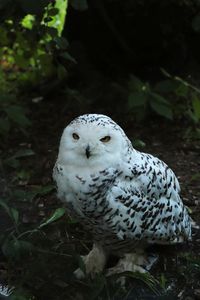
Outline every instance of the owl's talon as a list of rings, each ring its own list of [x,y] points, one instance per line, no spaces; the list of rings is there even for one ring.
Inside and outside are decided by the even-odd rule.
[[[113,267],[107,270],[106,276],[110,276],[116,274],[127,272],[134,272],[147,273],[147,271],[143,266],[147,260],[145,255],[140,253],[128,253],[130,254],[125,254],[125,256],[123,258],[119,259],[118,263]],[[123,276],[119,278],[119,281],[122,287],[125,286],[125,277]]]
[[[74,275],[79,279],[81,279],[85,278],[86,275],[90,275],[93,278],[98,274],[102,272],[105,266],[106,261],[106,257],[104,252],[102,248],[99,246],[95,244],[94,243],[93,248],[89,253],[89,254],[85,256],[81,256],[82,259],[85,266],[85,274],[79,267],[76,271],[75,269]]]
[[[73,273],[76,278],[80,280],[85,278],[85,273],[83,272],[84,271],[79,268],[77,268]]]

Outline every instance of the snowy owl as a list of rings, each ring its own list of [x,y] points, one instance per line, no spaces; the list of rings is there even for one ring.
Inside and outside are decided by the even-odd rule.
[[[107,116],[98,114],[87,114],[76,118],[65,128],[61,138],[58,157],[53,172],[53,177],[57,184],[58,196],[66,204],[70,214],[79,220],[86,230],[91,234],[94,244],[89,254],[83,257],[86,273],[93,275],[104,270],[109,254],[113,253],[119,257],[118,263],[108,271],[109,274],[127,271],[139,271],[144,272],[144,267],[147,260],[143,250],[153,244],[170,244],[179,243],[191,239],[191,219],[181,200],[179,183],[173,171],[161,160],[149,154],[142,153],[134,149],[130,141],[120,126]],[[77,270],[76,275],[81,277],[81,271]]]

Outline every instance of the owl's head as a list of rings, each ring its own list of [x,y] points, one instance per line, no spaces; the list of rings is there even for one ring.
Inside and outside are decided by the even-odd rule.
[[[121,127],[115,123],[112,119],[104,115],[94,114],[87,114],[79,117],[75,119],[65,128],[61,138],[58,159],[60,161],[64,164],[70,164],[76,166],[82,167],[89,166],[96,166],[104,164],[108,167],[113,166],[117,161],[122,159],[125,153],[131,145],[129,141]]]

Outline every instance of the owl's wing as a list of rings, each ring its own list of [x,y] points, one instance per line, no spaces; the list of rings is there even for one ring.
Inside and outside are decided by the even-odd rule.
[[[180,242],[191,237],[191,221],[186,209],[183,205],[182,201],[177,202],[172,199],[166,199],[166,197],[162,196],[158,199],[150,197],[140,190],[132,186],[129,188],[121,183],[121,185],[114,186],[108,195],[110,204],[113,209],[108,217],[108,218],[112,220],[112,224],[117,230],[117,235],[119,239],[124,239],[129,238],[139,240],[143,240],[149,243],[173,243]]]
[[[132,180],[138,183],[140,188],[150,197],[154,197],[158,199],[163,196],[168,199],[172,199],[178,202],[180,201],[180,186],[177,178],[174,173],[164,162],[157,158],[149,154],[141,153],[137,153],[137,163],[131,167],[131,171],[133,175]]]
[[[108,195],[111,206],[117,208],[117,213],[113,219],[113,224],[116,224],[118,237],[122,239],[129,238],[144,240],[150,243],[173,243],[180,242],[191,237],[191,220],[186,209],[183,204],[179,195],[180,189],[178,181],[172,170],[164,163],[153,156],[144,154],[142,161],[137,160],[137,164],[130,168],[132,175],[125,176],[123,180],[118,180],[113,187]]]

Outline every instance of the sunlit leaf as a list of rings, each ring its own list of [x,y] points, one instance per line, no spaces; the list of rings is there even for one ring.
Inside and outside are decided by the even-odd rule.
[[[21,22],[21,23],[23,27],[28,29],[32,29],[34,21],[35,21],[35,17],[33,15],[29,14],[27,15],[26,15],[22,21]]]

